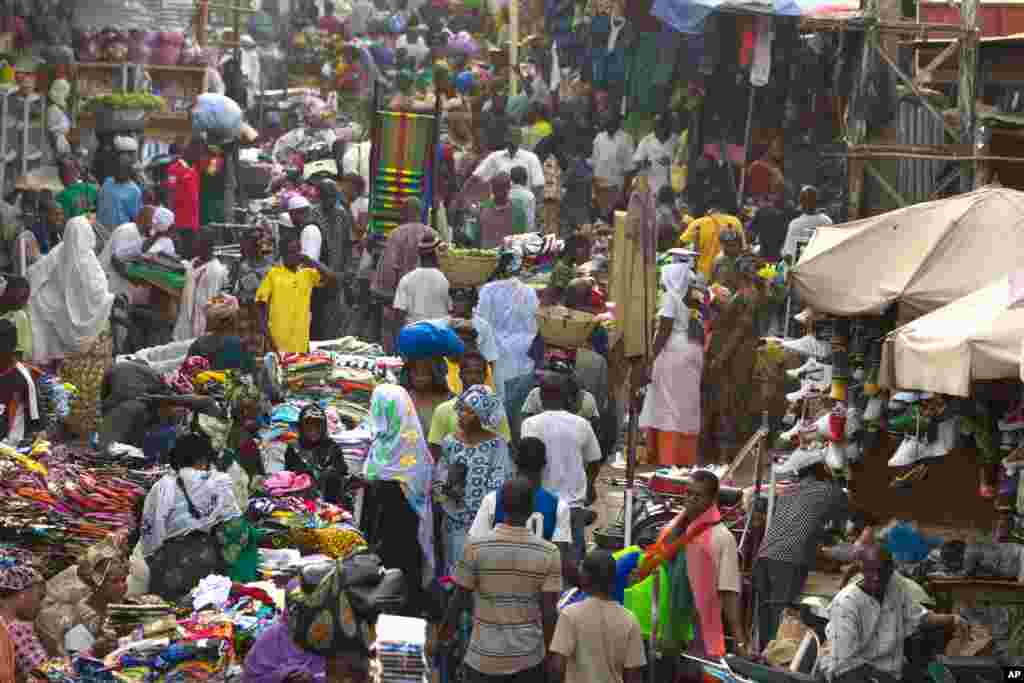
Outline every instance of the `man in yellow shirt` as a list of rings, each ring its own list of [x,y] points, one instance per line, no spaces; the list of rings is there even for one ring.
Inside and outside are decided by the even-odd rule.
[[[276,265],[268,272],[256,293],[256,300],[262,307],[265,333],[274,353],[307,353],[309,348],[312,290],[325,284],[334,284],[338,276],[318,262],[302,254],[299,239],[292,238],[282,245],[282,264]]]
[[[734,216],[722,213],[717,207],[712,207],[706,216],[693,221],[679,239],[680,244],[693,244],[693,248],[698,252],[697,271],[704,276],[706,282],[711,282],[711,278],[714,261],[721,252],[720,234],[727,229],[733,229],[739,234],[743,250],[747,249],[747,242],[742,223]]]

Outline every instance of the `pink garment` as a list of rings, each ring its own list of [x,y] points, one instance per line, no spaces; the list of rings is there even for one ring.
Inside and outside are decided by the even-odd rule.
[[[701,393],[700,388],[704,358],[702,343],[689,341],[684,333],[674,334],[654,362],[652,370],[652,382],[648,388],[639,419],[639,428],[690,434],[699,433],[701,426]]]
[[[699,632],[703,641],[705,653],[709,657],[720,658],[726,654],[722,616],[722,607],[719,595],[718,584],[719,570],[712,543],[712,535],[714,527],[721,522],[721,515],[717,505],[713,505],[687,527],[687,531],[704,527],[703,531],[689,542],[685,547],[687,563],[687,569],[699,624]]]
[[[291,493],[295,493],[307,490],[311,488],[313,483],[311,477],[306,474],[296,474],[287,470],[275,473],[269,477],[265,482],[265,486],[270,493],[275,496],[281,496]]]

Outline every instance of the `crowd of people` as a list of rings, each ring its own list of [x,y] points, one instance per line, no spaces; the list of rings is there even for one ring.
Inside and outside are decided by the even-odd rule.
[[[289,225],[272,234],[255,225],[239,235],[240,259],[225,256],[214,233],[178,216],[181,204],[140,186],[132,173],[138,150],[133,138],[117,138],[108,171],[90,183],[72,158],[60,162],[65,190],[46,204],[41,223],[18,236],[19,267],[0,284],[0,400],[7,443],[19,443],[32,434],[36,365],[86,389],[94,377],[99,406],[76,408],[61,437],[160,450],[170,468],[140,503],[137,532],[98,543],[76,566],[88,597],[68,605],[46,595],[43,577],[24,560],[0,560],[0,681],[27,680],[46,659],[67,654],[108,655],[117,645],[106,623],[109,606],[148,595],[179,602],[212,573],[242,584],[258,580],[260,534],[247,517],[250,483],[269,476],[255,435],[277,400],[266,365],[311,352],[311,342],[358,336],[401,360],[397,381],[374,386],[364,427],[373,435],[363,472],[349,471],[322,407],[303,407],[280,469],[309,478],[315,499],[349,508],[353,489],[361,489],[362,531],[383,566],[403,570],[409,593],[401,612],[429,621],[428,653],[454,652],[466,682],[639,682],[647,667],[666,666],[657,680],[676,680],[680,652],[707,659],[758,655],[775,636],[784,611],[799,600],[830,528],[841,528],[851,513],[848,497],[823,462],[802,469],[794,492],[778,500],[771,523],[748,555],[755,597],[746,600],[737,539],[724,522],[717,465],[728,463],[761,423],[754,369],[763,336],[786,336],[784,272],[827,216],[818,211],[815,187],[800,190],[798,212],[787,211],[771,154],[749,168],[754,212],[742,213],[731,193],[710,193],[692,213],[674,190],[673,167],[687,154],[675,116],[664,112],[636,145],[613,108],[554,111],[547,88],[535,82],[513,98],[498,86],[486,96],[478,126],[480,143],[447,195],[448,234],[427,224],[421,199],[411,196],[399,207],[400,223],[386,236],[367,230],[366,182],[353,173],[321,186],[319,205],[296,193],[281,207]],[[898,571],[886,545],[867,532],[851,555],[863,572],[834,599],[820,671],[838,683],[899,680],[922,675],[904,668],[903,641],[918,628],[963,629],[962,619],[925,611]],[[343,560],[333,570],[293,585],[284,615],[257,638],[243,664],[248,683],[368,680],[374,625],[349,605]],[[543,302],[607,316],[603,289],[576,267],[606,258],[618,211],[641,231],[623,234],[660,274],[646,364],[625,375],[606,326],[599,326],[580,349],[546,349],[537,320]],[[620,450],[627,412],[635,413],[652,464],[687,469],[682,509],[643,552],[589,549],[601,468]],[[235,418],[227,441],[240,466],[232,470],[196,422],[178,434],[183,404],[198,413],[213,407],[211,398],[171,399],[168,387],[193,395],[187,376],[228,371],[248,378],[232,401]],[[573,274],[539,291],[525,280],[525,252],[508,239],[534,232],[562,237],[561,265]],[[495,271],[478,288],[453,288],[441,266],[440,253],[451,244],[497,250]],[[632,596],[654,577],[662,577],[665,611],[657,652],[650,650]],[[183,283],[173,320],[161,306],[161,290],[131,269],[145,260],[180,264]],[[169,379],[143,362],[114,356],[173,342],[189,346],[180,371]],[[442,140],[438,158],[447,158],[451,141]]]

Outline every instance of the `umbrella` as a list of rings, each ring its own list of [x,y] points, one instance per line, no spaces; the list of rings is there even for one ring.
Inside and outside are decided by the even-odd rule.
[[[972,381],[1002,379],[1018,376],[1021,357],[1021,341],[1024,337],[1024,308],[1012,308],[1010,298],[1011,276],[1003,276],[987,286],[896,329],[887,336],[884,344],[880,381],[882,385],[894,388],[936,392],[969,398]],[[1015,277],[1023,277],[1024,273],[1016,273]]]

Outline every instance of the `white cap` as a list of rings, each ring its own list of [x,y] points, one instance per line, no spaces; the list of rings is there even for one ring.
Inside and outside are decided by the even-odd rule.
[[[289,198],[287,206],[287,210],[290,211],[307,208],[311,206],[309,200],[305,197],[301,195],[295,195]]]
[[[138,149],[138,145],[137,141],[134,137],[126,136],[117,136],[114,141],[115,149],[120,152],[136,152]]]

